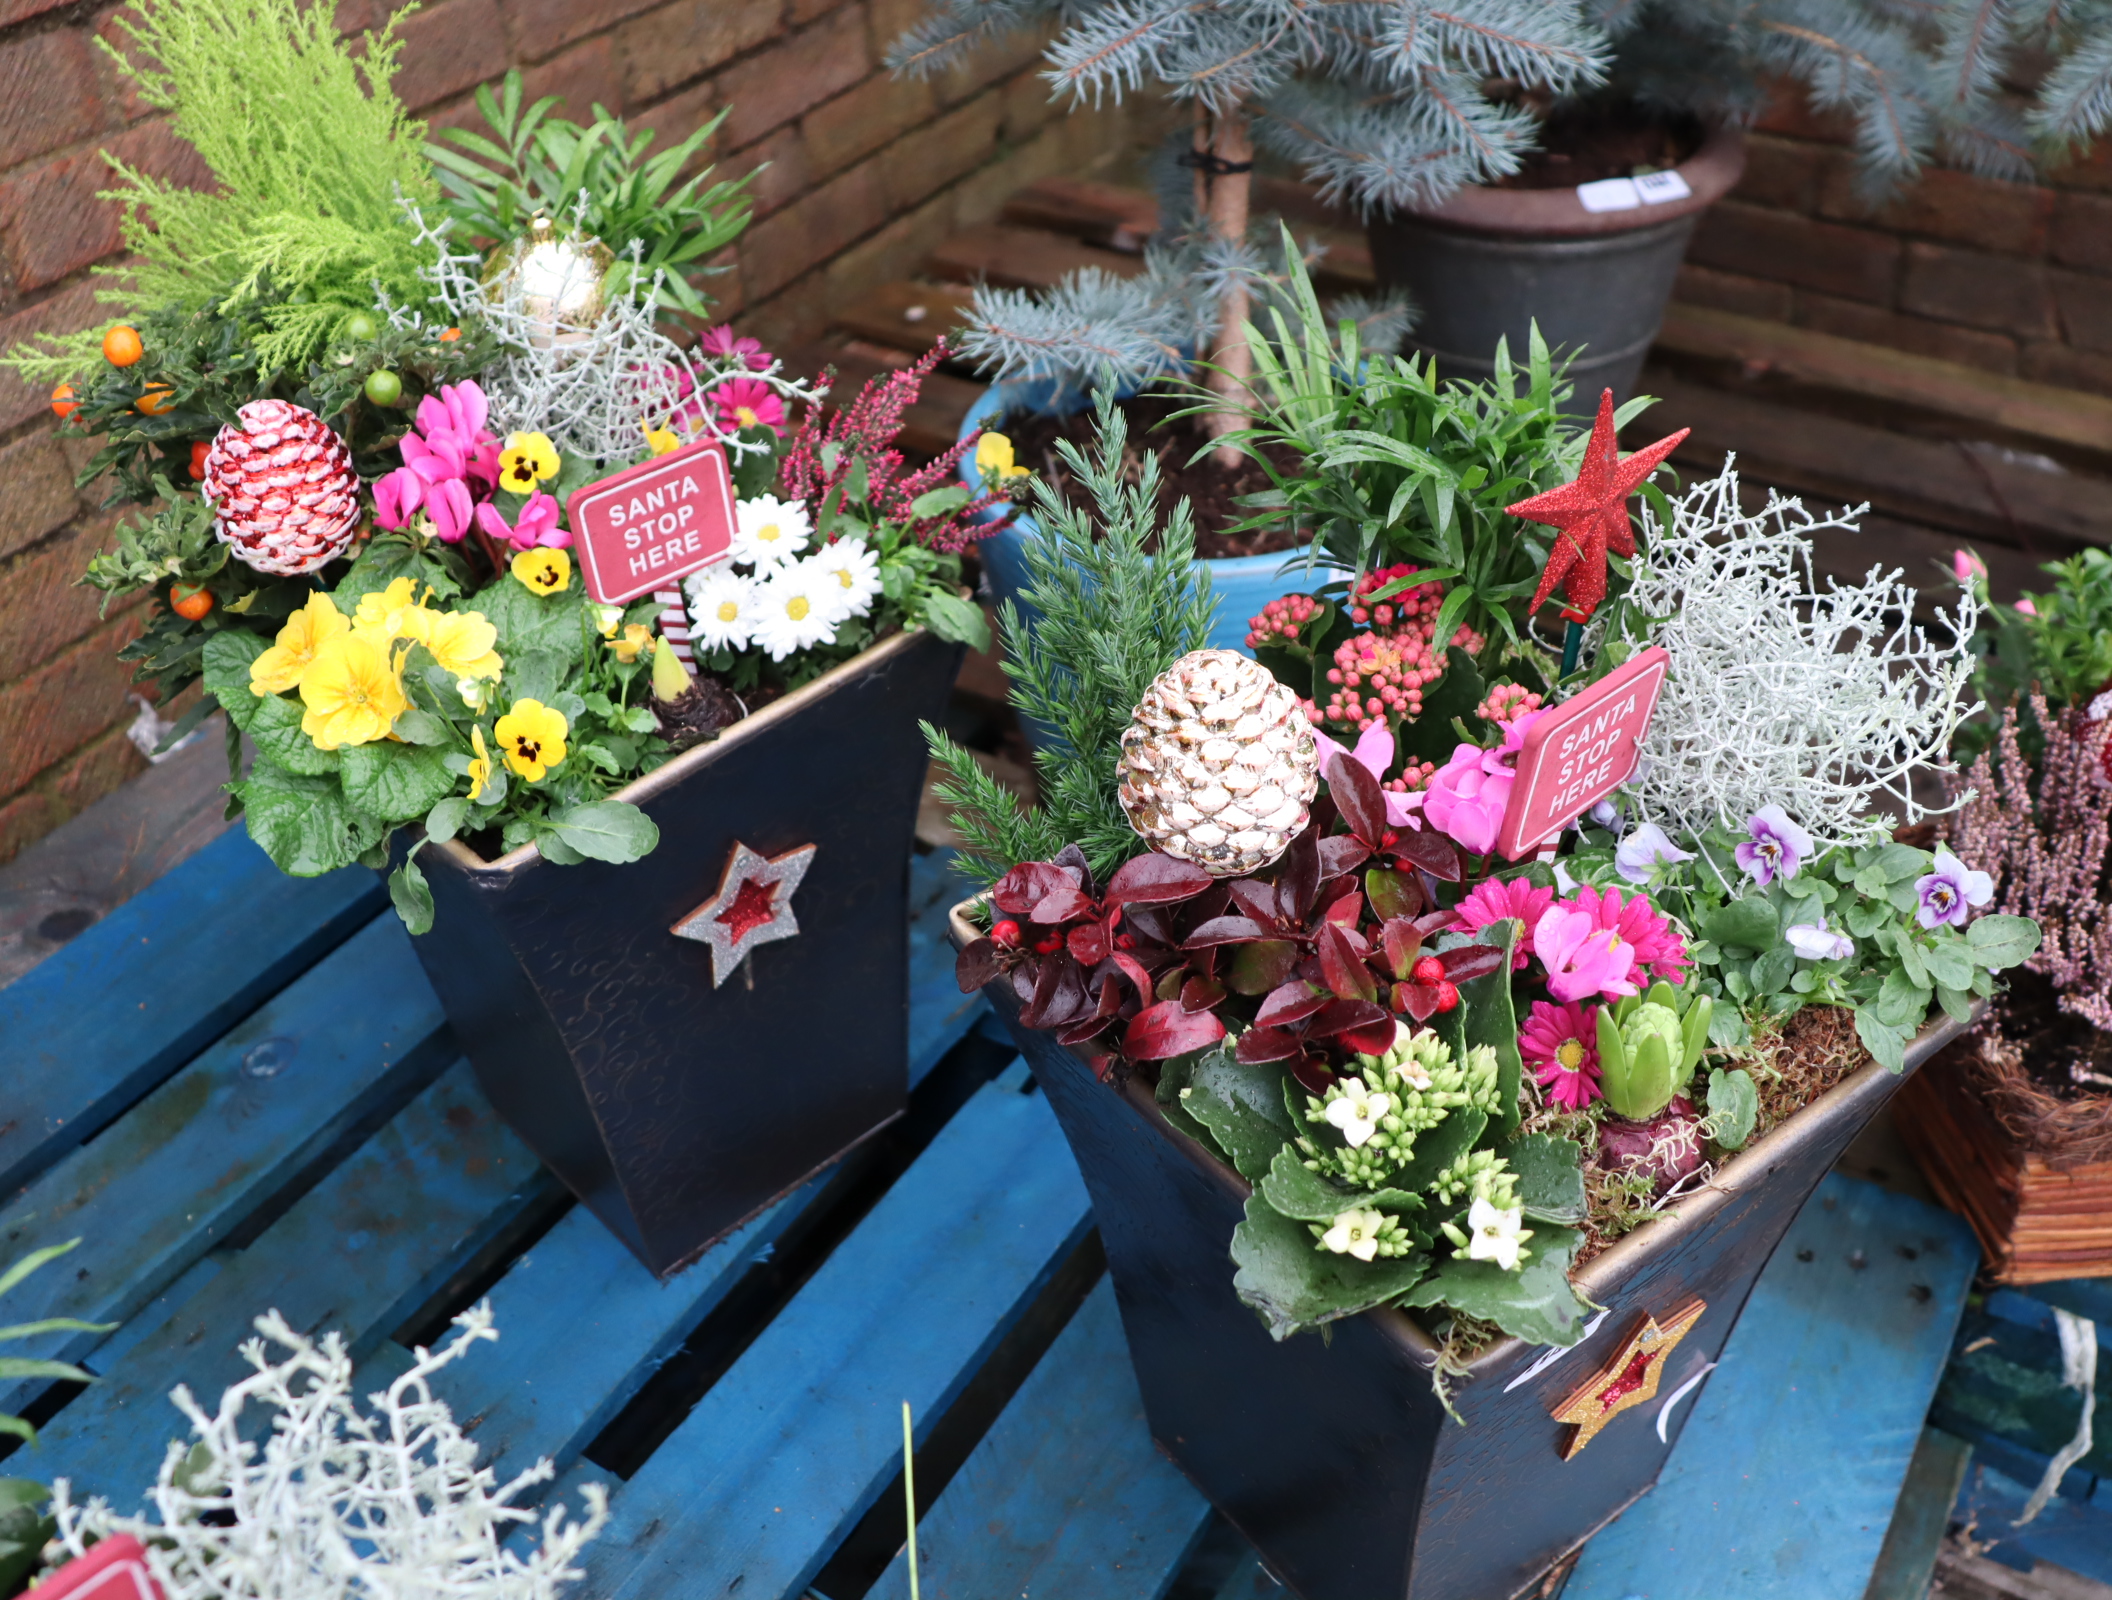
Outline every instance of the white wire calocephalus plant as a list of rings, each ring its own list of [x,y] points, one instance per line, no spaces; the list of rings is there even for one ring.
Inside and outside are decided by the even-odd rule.
[[[194,1440],[171,1442],[151,1497],[155,1518],[117,1515],[100,1497],[76,1506],[63,1478],[52,1489],[59,1538],[74,1557],[113,1533],[137,1537],[167,1600],[335,1600],[355,1594],[370,1600],[553,1600],[562,1585],[581,1576],[574,1559],[606,1523],[606,1492],[596,1484],[581,1488],[587,1514],[576,1521],[559,1505],[542,1514],[540,1546],[526,1556],[503,1547],[508,1534],[537,1515],[511,1503],[556,1470],[545,1458],[500,1486],[429,1381],[479,1341],[498,1338],[487,1302],[455,1318],[456,1336],[438,1351],[416,1349],[414,1364],[361,1412],[352,1394],[352,1364],[338,1333],[314,1342],[292,1329],[275,1310],[256,1320],[259,1335],[241,1348],[256,1373],[227,1389],[210,1415],[182,1385],[170,1397],[192,1424]],[[282,1362],[268,1359],[267,1341],[290,1352]],[[272,1412],[260,1429],[252,1400]]]
[[[1819,584],[1813,570],[1812,538],[1829,530],[1854,534],[1866,506],[1819,517],[1773,490],[1757,512],[1743,509],[1733,457],[1721,473],[1672,501],[1672,523],[1663,527],[1647,502],[1643,508],[1643,549],[1626,602],[1630,636],[1668,651],[1671,669],[1628,791],[1646,817],[1697,832],[1717,824],[1740,832],[1763,807],[1779,806],[1823,845],[1878,842],[1897,821],[1910,824],[1963,802],[1931,808],[1913,790],[1917,770],[1948,771],[1952,734],[1978,704],[1964,701],[1973,662],[1963,645],[1976,628],[1980,605],[1970,591],[1936,625],[1956,643],[1934,638],[1913,622],[1916,591],[1876,566],[1861,585]],[[1896,819],[1872,812],[1878,795],[1897,805]]]

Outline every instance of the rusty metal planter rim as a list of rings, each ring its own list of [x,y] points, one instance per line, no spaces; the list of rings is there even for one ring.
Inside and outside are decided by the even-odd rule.
[[[1603,1304],[1655,1254],[1676,1246],[1684,1234],[1740,1193],[1759,1184],[1787,1155],[1823,1136],[1824,1125],[1882,1103],[1926,1060],[1966,1030],[1966,1025],[1944,1016],[1926,1024],[1907,1046],[1905,1066],[1898,1075],[1875,1062],[1847,1077],[1724,1164],[1702,1190],[1681,1200],[1666,1219],[1646,1224],[1617,1240],[1572,1276],[1571,1281],[1585,1298]],[[1216,1183],[1243,1204],[1253,1186],[1217,1156],[1167,1121],[1148,1088],[1131,1076],[1115,1091]],[[1398,1308],[1382,1307],[1363,1313],[1425,1367],[1435,1366],[1440,1344]],[[1506,1335],[1477,1355],[1466,1367],[1469,1380],[1512,1360],[1526,1346],[1522,1340]],[[950,933],[958,948],[982,935],[966,913],[988,897],[979,894],[954,905],[949,914]],[[1090,1043],[1065,1047],[1096,1061],[1113,1054]]]

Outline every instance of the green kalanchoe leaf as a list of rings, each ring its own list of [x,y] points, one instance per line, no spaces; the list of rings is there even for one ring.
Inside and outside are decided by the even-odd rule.
[[[1247,1200],[1244,1219],[1235,1230],[1230,1251],[1238,1269],[1233,1283],[1240,1300],[1257,1311],[1273,1339],[1280,1341],[1303,1329],[1312,1328],[1386,1303],[1414,1287],[1428,1268],[1428,1256],[1419,1251],[1400,1257],[1379,1257],[1368,1263],[1317,1247],[1306,1222],[1281,1216],[1258,1193]]]
[[[1530,1256],[1516,1272],[1506,1272],[1492,1261],[1474,1261],[1459,1253],[1444,1260],[1403,1298],[1402,1304],[1413,1307],[1447,1306],[1468,1316],[1497,1324],[1504,1332],[1536,1344],[1567,1346],[1577,1343],[1591,1309],[1568,1282],[1567,1270],[1583,1238],[1573,1229],[1544,1225],[1533,1230]]]
[[[1183,1108],[1205,1126],[1242,1176],[1255,1183],[1266,1176],[1278,1151],[1298,1133],[1283,1108],[1283,1070],[1275,1065],[1250,1065],[1238,1062],[1230,1050],[1222,1047],[1204,1056],[1196,1065],[1189,1091],[1180,1099]]]

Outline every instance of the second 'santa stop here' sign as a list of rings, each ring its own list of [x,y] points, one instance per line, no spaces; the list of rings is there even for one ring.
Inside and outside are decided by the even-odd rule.
[[[1622,785],[1636,770],[1640,747],[1665,680],[1669,658],[1663,648],[1650,647],[1584,691],[1539,716],[1525,735],[1513,786],[1496,847],[1507,859],[1516,860],[1551,840],[1582,813]]]
[[[730,550],[735,523],[730,473],[722,446],[705,439],[579,488],[569,497],[568,516],[587,594],[598,603],[617,604],[674,584],[679,579],[725,557]]]

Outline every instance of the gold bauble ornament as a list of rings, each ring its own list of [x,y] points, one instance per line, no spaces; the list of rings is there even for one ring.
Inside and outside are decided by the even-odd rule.
[[[482,280],[487,297],[500,305],[517,306],[538,325],[530,340],[538,350],[584,342],[606,311],[606,279],[615,257],[599,240],[582,234],[559,236],[547,215],[535,215],[526,234],[492,253]]]
[[[1257,661],[1230,650],[1191,651],[1149,685],[1121,739],[1119,799],[1131,826],[1154,847],[1220,876],[1251,874],[1279,858],[1307,824],[1320,773],[1314,733],[1296,695]]]

